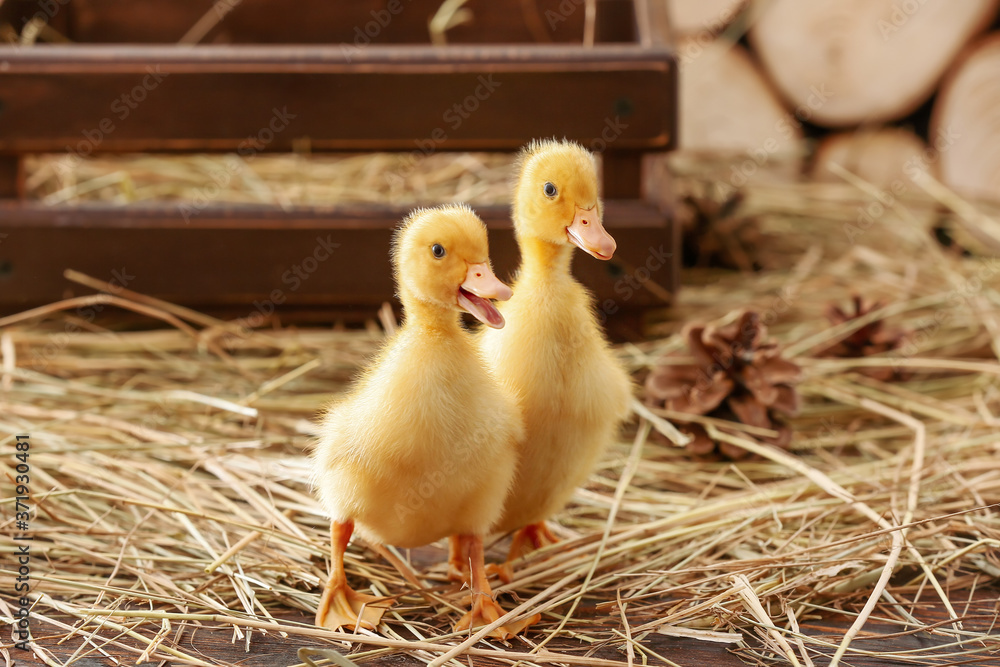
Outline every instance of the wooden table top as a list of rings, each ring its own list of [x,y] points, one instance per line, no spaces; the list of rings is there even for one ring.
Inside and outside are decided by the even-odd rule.
[[[249,653],[242,642],[233,642],[232,629],[204,627],[188,633],[181,649],[215,664],[248,667],[270,667],[302,664],[296,654],[300,647],[338,646],[302,636],[254,635]],[[1000,665],[1000,581],[975,591],[951,591],[951,600],[956,609],[964,618],[964,629],[990,634],[992,643],[974,645],[986,649],[981,653],[936,661],[935,665]],[[764,664],[760,659],[761,643],[749,636],[744,647],[650,634],[644,641],[645,645],[682,667],[735,667],[747,664]],[[950,637],[922,632],[912,632],[897,624],[877,620],[877,612],[852,644],[852,648],[876,652],[924,651],[953,641]],[[67,660],[80,647],[80,640],[57,644],[64,631],[35,623],[34,628],[38,645],[45,647],[58,659]],[[803,631],[810,636],[825,639],[836,647],[850,623],[839,617],[803,622]],[[881,667],[904,664],[929,664],[925,662],[903,662],[901,658],[868,657],[854,654],[841,663],[851,667]],[[935,604],[925,594],[926,601],[914,614],[922,622],[932,624],[947,619],[943,604]],[[390,655],[363,663],[402,667],[416,666],[422,663],[404,655]],[[71,663],[76,667],[104,667],[112,662],[91,652]],[[550,643],[552,649],[581,654],[587,652],[587,647],[568,639]],[[593,656],[627,664],[626,656],[616,648],[610,647],[596,651]],[[135,664],[137,654],[115,649],[108,651],[124,664]],[[827,664],[834,648],[810,655],[817,666]],[[31,657],[20,657],[14,651],[15,665],[35,664]],[[474,665],[492,665],[500,663],[482,658],[467,659]],[[531,646],[516,640],[511,644],[512,650],[527,651]],[[308,623],[306,616],[289,614],[283,618]],[[783,659],[775,660],[772,654],[768,663],[787,664]],[[155,664],[167,665],[180,664],[169,661]],[[949,649],[942,649],[938,653],[943,654]],[[61,619],[70,624],[72,619]]]

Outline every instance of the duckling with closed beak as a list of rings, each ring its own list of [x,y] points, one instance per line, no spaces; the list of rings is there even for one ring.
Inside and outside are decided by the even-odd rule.
[[[629,411],[632,386],[629,376],[613,354],[596,317],[590,293],[574,278],[569,268],[576,247],[601,261],[612,258],[617,244],[604,228],[594,156],[576,143],[544,139],[530,144],[522,151],[517,166],[519,173],[514,195],[513,221],[522,259],[512,298],[499,308],[508,323],[503,330],[483,330],[480,336],[481,348],[499,380],[518,397],[527,435],[518,448],[518,467],[513,487],[495,529],[499,532],[515,531],[506,566],[499,569],[502,578],[510,581],[510,563],[529,550],[556,541],[544,521],[563,507],[577,487],[588,477]]]

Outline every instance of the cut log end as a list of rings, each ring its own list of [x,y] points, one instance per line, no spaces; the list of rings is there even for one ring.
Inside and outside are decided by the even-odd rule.
[[[668,7],[671,26],[677,35],[684,36],[697,36],[701,38],[707,35],[716,35],[722,32],[739,14],[747,4],[748,0],[668,0]]]
[[[815,154],[810,174],[816,181],[839,182],[843,180],[830,166],[837,165],[882,189],[890,189],[895,185],[909,188],[913,175],[918,171],[929,171],[934,174],[935,162],[927,157],[925,143],[912,132],[897,128],[886,128],[872,131],[848,132],[830,135],[822,141]]]
[[[681,64],[680,81],[680,146],[682,150],[720,154],[736,154],[760,164],[796,160],[801,144],[801,125],[792,113],[787,111],[759,73],[744,48],[716,41],[706,44],[694,39],[680,43]]]
[[[750,40],[768,74],[793,107],[809,112],[811,122],[824,126],[837,127],[896,120],[913,111],[931,95],[944,72],[970,38],[988,25],[997,12],[1000,0],[956,0],[951,2],[905,3],[894,0],[773,0],[767,3],[750,31]]]
[[[940,159],[940,173],[945,183],[966,197],[1000,202],[1000,89],[1000,35],[995,34],[986,38],[973,47],[946,78],[932,114],[930,144]]]

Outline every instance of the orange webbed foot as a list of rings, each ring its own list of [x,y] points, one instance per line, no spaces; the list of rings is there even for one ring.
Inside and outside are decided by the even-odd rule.
[[[344,568],[344,555],[355,525],[352,520],[336,521],[331,522],[331,560],[330,575],[320,600],[315,619],[315,625],[335,631],[343,627],[349,628],[374,630],[381,620],[384,613],[393,603],[389,600],[356,592],[348,585]]]
[[[483,559],[483,547],[481,537],[464,535],[456,537],[452,544],[452,555],[460,554],[466,557],[470,573],[472,600],[472,607],[454,626],[455,631],[464,632],[492,624],[507,613],[494,599],[486,575]],[[491,637],[503,640],[521,632],[541,618],[538,614],[527,619],[515,623],[498,626],[487,634]],[[454,563],[456,569],[459,565],[457,559]]]
[[[456,632],[470,631],[493,623],[506,613],[491,597],[481,593],[474,593],[472,608],[453,626]],[[508,639],[512,634],[503,625],[489,632],[488,636],[503,640]]]
[[[488,576],[496,576],[505,584],[510,584],[513,580],[513,568],[511,563],[509,560],[501,564],[493,563],[486,565],[486,572]]]
[[[333,630],[342,628],[374,630],[381,621],[382,616],[392,603],[388,599],[357,593],[345,584],[328,584],[324,591],[317,610],[315,621],[317,626]]]
[[[473,601],[471,610],[464,615],[452,628],[457,632],[474,631],[478,628],[491,624],[507,613],[498,603],[489,596],[483,593],[473,593]],[[530,617],[520,620],[506,623],[492,630],[487,636],[497,639],[506,640],[515,635],[523,633],[526,629],[540,620],[540,614],[536,614]]]
[[[512,636],[523,633],[529,627],[539,622],[541,618],[541,614],[536,614],[518,621],[509,621],[501,627],[506,629]]]
[[[514,533],[507,559],[502,565],[491,565],[487,567],[487,573],[496,575],[505,583],[510,583],[513,579],[513,562],[540,548],[558,543],[559,539],[549,528],[545,521],[525,526]]]

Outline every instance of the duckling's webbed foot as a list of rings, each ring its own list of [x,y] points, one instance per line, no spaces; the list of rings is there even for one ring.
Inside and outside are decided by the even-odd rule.
[[[506,613],[490,596],[482,593],[473,593],[473,600],[472,607],[454,626],[455,631],[462,632],[476,629],[491,624]],[[508,639],[512,634],[502,625],[490,632],[488,636],[503,640]]]
[[[461,553],[468,554],[468,561],[471,571],[472,607],[454,626],[455,631],[470,631],[493,623],[507,613],[493,598],[485,571],[482,538],[477,536],[461,536],[451,545]],[[506,639],[523,631],[541,618],[538,614],[513,624],[505,624],[494,629],[487,635],[499,639]]]
[[[505,583],[510,583],[513,579],[513,562],[542,547],[558,543],[559,539],[548,527],[545,521],[530,524],[516,531],[513,535],[512,541],[506,562],[500,565],[491,564],[488,568],[489,574],[495,574]]]
[[[380,622],[383,615],[390,603],[386,599],[358,593],[344,584],[336,584],[331,581],[325,589],[316,614],[315,625],[336,631],[341,628],[374,630]]]
[[[534,550],[558,543],[559,539],[551,530],[545,521],[527,525],[515,533],[511,548],[511,555],[513,555],[516,547],[519,551],[516,557],[521,557]]]
[[[353,521],[341,522],[334,521],[331,525],[331,557],[330,576],[319,603],[314,624],[334,631],[344,627],[356,629],[361,628],[373,630],[379,623],[386,610],[392,603],[386,599],[358,593],[349,587],[343,563],[343,558],[353,530]]]

